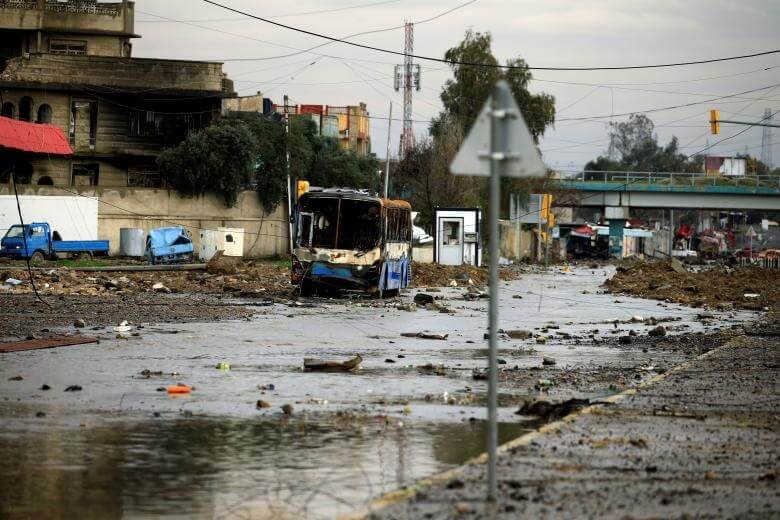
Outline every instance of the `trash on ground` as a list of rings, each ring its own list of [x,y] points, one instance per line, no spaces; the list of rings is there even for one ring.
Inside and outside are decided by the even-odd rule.
[[[219,362],[216,366],[217,369],[224,371],[229,371],[231,367],[229,363],[225,362]]]
[[[359,353],[355,357],[345,361],[338,361],[324,360],[312,358],[304,358],[304,371],[310,371],[335,372],[348,372],[358,368],[363,359]]]
[[[589,399],[583,399],[573,398],[561,402],[555,403],[545,400],[538,400],[531,402],[525,402],[515,413],[518,415],[537,416],[546,419],[552,420],[561,418],[569,414],[590,404]]]
[[[84,336],[75,335],[73,336],[61,336],[52,338],[40,339],[35,339],[17,342],[0,343],[0,353],[16,352],[21,351],[42,349],[86,344],[99,342],[97,338]]]
[[[189,394],[192,392],[192,388],[184,384],[180,383],[176,385],[171,385],[167,387],[167,394]]]
[[[432,333],[424,331],[422,332],[417,332],[401,333],[402,337],[416,338],[438,340],[446,340],[449,334],[444,334]]]

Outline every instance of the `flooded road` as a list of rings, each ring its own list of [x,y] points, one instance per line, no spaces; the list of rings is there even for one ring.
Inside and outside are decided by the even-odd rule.
[[[136,337],[117,339],[113,330],[100,330],[101,344],[5,354],[0,359],[0,507],[11,516],[135,517],[157,515],[172,517],[333,517],[364,505],[371,497],[431,473],[449,469],[484,451],[484,381],[473,379],[472,370],[486,366],[486,299],[464,300],[464,288],[445,288],[435,294],[452,312],[398,310],[393,302],[312,300],[261,307],[250,321],[144,326]],[[508,440],[537,425],[529,418],[513,414],[519,401],[539,394],[532,386],[512,383],[512,374],[529,374],[534,381],[544,376],[631,370],[633,381],[640,365],[649,378],[655,366],[672,366],[687,357],[676,349],[657,351],[616,345],[615,338],[632,330],[644,337],[651,328],[648,318],[664,319],[670,334],[699,332],[749,319],[751,313],[718,314],[722,320],[697,320],[698,309],[599,293],[609,269],[565,271],[558,269],[502,284],[500,314],[502,329],[526,329],[546,336],[546,341],[501,339],[499,356],[507,375],[501,389],[501,441]],[[365,358],[361,370],[351,374],[301,372],[303,357],[346,359],[357,353]],[[588,382],[556,385],[550,395],[596,397],[619,391],[610,375]],[[196,387],[190,396],[173,398],[157,389],[179,382]],[[426,331],[449,335],[445,341],[404,337],[400,333]],[[540,371],[543,356],[555,359],[555,367]],[[82,391],[63,392],[69,385],[81,385]],[[291,416],[281,411],[285,403],[294,406]],[[222,362],[230,364],[229,371],[215,368]],[[259,398],[272,407],[257,409]]]

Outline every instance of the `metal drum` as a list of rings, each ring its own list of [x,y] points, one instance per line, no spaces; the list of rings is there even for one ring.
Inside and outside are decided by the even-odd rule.
[[[144,256],[145,250],[145,233],[143,229],[137,228],[120,228],[120,256],[133,257],[140,257]]]

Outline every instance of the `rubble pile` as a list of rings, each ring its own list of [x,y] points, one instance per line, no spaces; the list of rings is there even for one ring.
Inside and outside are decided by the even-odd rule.
[[[442,287],[450,285],[476,285],[480,286],[488,284],[489,270],[483,267],[476,267],[469,265],[451,266],[436,264],[426,264],[414,262],[412,266],[412,286],[417,287]],[[501,269],[499,275],[502,280],[513,280],[518,278],[517,270],[507,269]]]
[[[629,294],[633,296],[668,301],[696,307],[708,307],[722,309],[739,308],[751,310],[760,310],[766,308],[773,308],[780,303],[780,270],[750,266],[734,268],[726,266],[716,266],[711,269],[692,272],[666,262],[636,263],[619,266],[616,275],[605,282],[604,286],[609,292]]]
[[[38,290],[44,294],[93,296],[128,295],[143,293],[191,293],[212,294],[223,293],[243,297],[261,297],[287,295],[292,287],[289,282],[289,268],[273,262],[247,262],[238,262],[230,274],[220,274],[227,270],[161,271],[130,271],[108,272],[78,271],[64,267],[53,269],[34,270],[33,274]],[[0,271],[0,285],[6,292],[19,293],[31,292],[28,273],[25,269]],[[6,283],[9,279],[23,282],[19,284]]]

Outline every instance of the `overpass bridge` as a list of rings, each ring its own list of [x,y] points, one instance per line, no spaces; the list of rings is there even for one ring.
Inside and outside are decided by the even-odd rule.
[[[609,248],[612,255],[620,257],[625,225],[631,214],[631,208],[669,209],[670,238],[673,234],[674,209],[727,210],[761,210],[780,211],[780,176],[755,176],[735,177],[709,176],[699,173],[645,172],[618,172],[584,171],[577,176],[558,180],[556,186],[569,191],[575,196],[557,198],[556,205],[562,206],[603,208],[601,213],[609,222]]]
[[[673,209],[768,210],[780,211],[780,176],[715,177],[697,173],[649,172],[618,172],[584,171],[576,176],[558,180],[556,184],[559,188],[576,192],[580,196],[559,198],[555,205],[586,207],[663,208]]]

